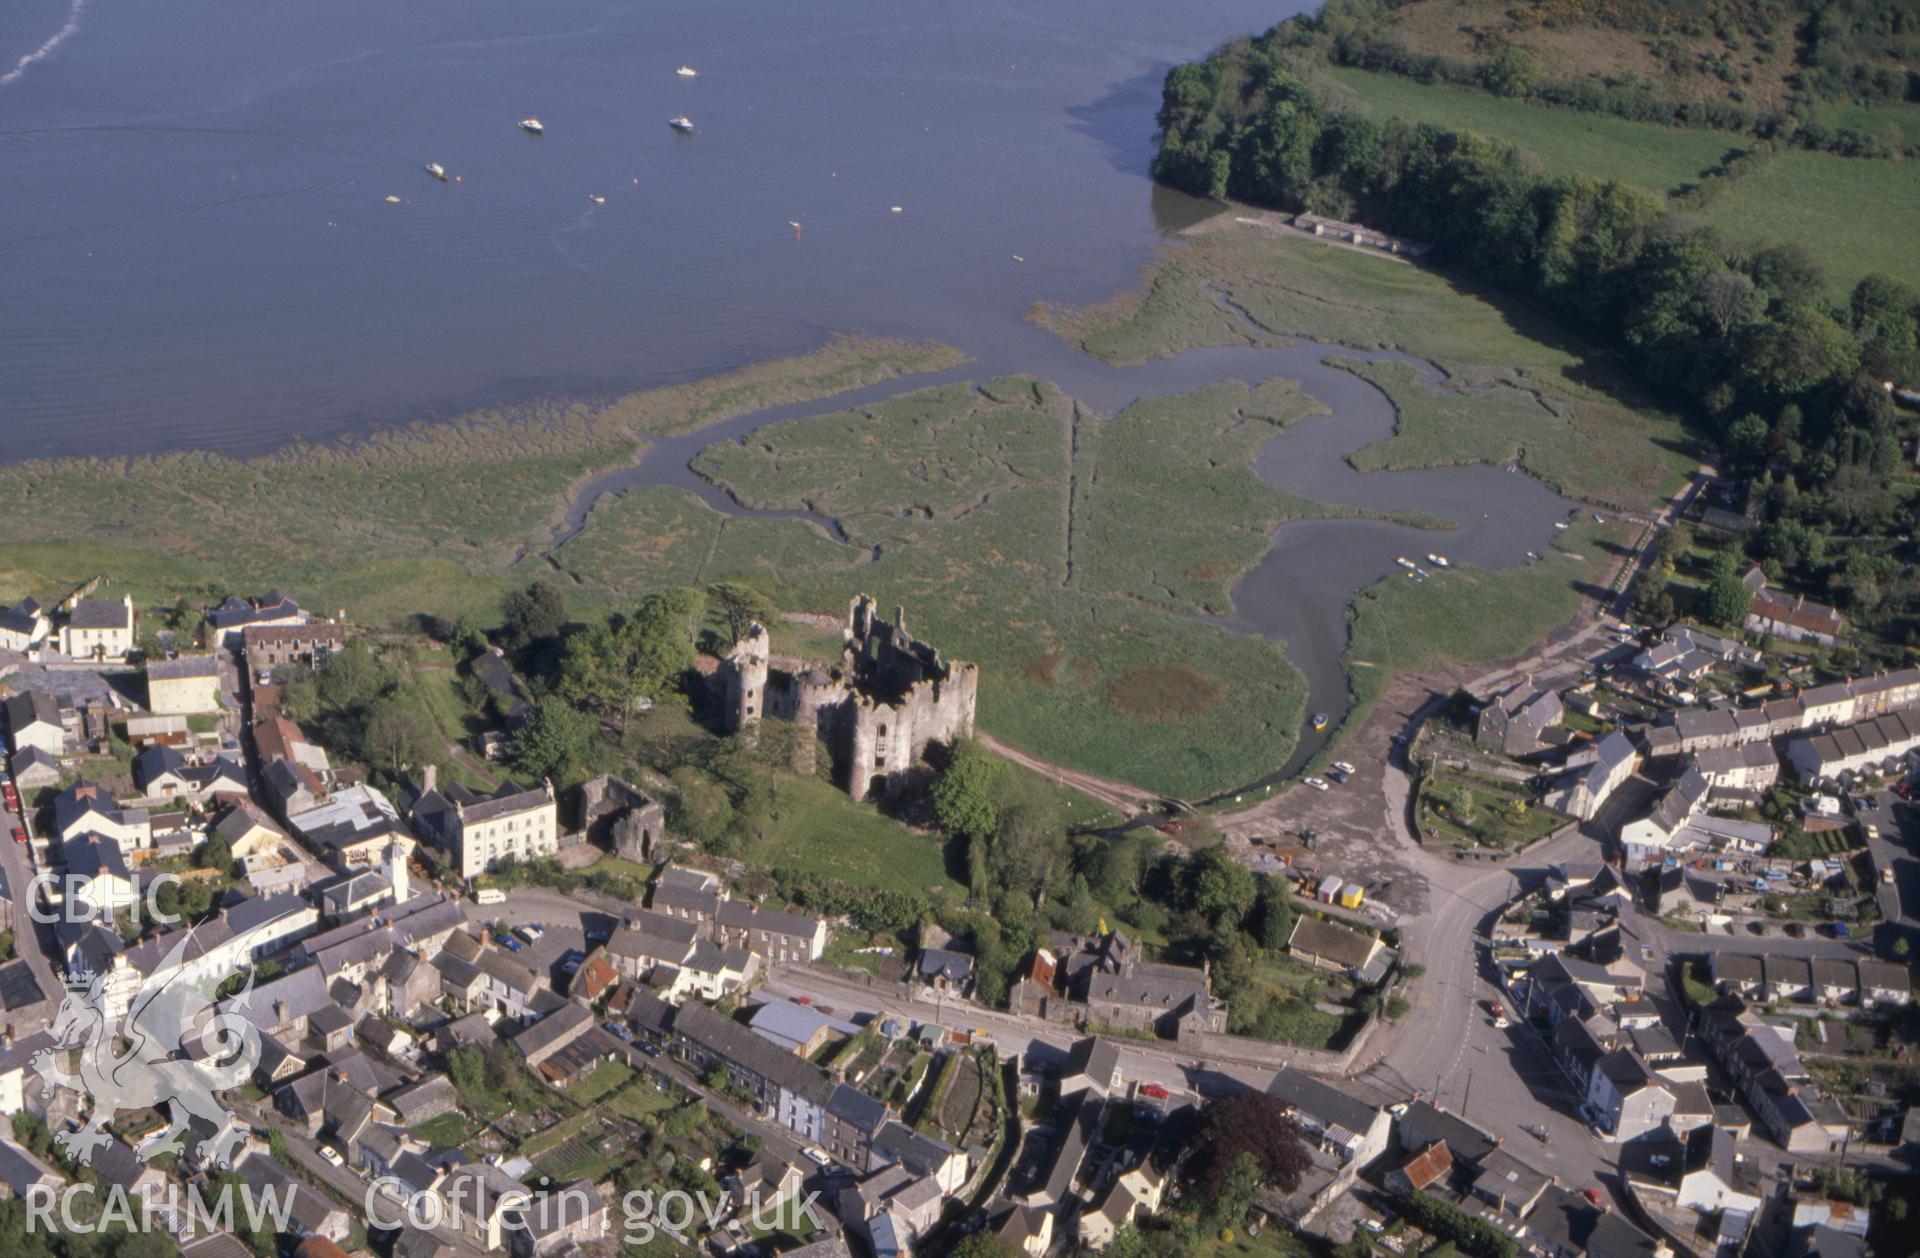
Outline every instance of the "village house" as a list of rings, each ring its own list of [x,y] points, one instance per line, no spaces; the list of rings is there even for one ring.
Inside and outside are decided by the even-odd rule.
[[[661,870],[656,879],[647,905],[652,911],[703,925],[713,920],[720,906],[722,886],[718,876],[705,871],[670,865]]]
[[[1639,751],[1624,733],[1615,730],[1600,738],[1598,742],[1569,758],[1567,769],[1550,782],[1542,803],[1548,808],[1582,820],[1593,820],[1615,790],[1632,777],[1640,762]]]
[[[54,699],[42,690],[27,690],[6,697],[4,705],[12,751],[17,754],[31,748],[40,750],[56,759],[66,754],[67,730]]]
[[[525,1184],[484,1161],[459,1165],[449,1171],[434,1190],[444,1205],[444,1215],[468,1239],[484,1251],[504,1250],[507,1237],[524,1229],[525,1212],[534,1197]]]
[[[119,601],[85,598],[74,600],[59,630],[59,650],[71,659],[100,663],[124,664],[135,648],[135,614],[130,596],[123,595]]]
[[[816,961],[825,950],[828,934],[826,920],[782,910],[769,909],[750,902],[728,898],[718,903],[714,917],[716,936],[729,946],[743,949],[771,963]]]
[[[1794,738],[1787,743],[1786,758],[1802,782],[1839,779],[1843,774],[1872,773],[1920,747],[1920,712],[1900,710],[1827,731]]]
[[[389,861],[389,850],[397,844],[404,853],[410,853],[415,842],[401,821],[397,809],[383,793],[366,783],[357,783],[315,802],[311,807],[287,812],[288,825],[307,849],[337,870],[349,871]]]
[[[222,708],[218,663],[213,655],[183,655],[176,657],[149,660],[145,670],[149,711],[161,715],[186,715],[218,713]]]
[[[89,834],[114,841],[126,855],[153,845],[153,820],[147,809],[123,808],[98,786],[83,780],[54,796],[52,811],[54,824],[51,837],[64,843],[83,834]]]
[[[545,781],[528,789],[508,780],[490,796],[479,795],[458,784],[438,790],[435,768],[428,765],[423,792],[413,805],[412,818],[425,837],[449,857],[459,877],[467,881],[497,869],[502,861],[528,862],[553,855],[558,849],[557,807],[551,782]]]
[[[1662,862],[1675,837],[1706,805],[1708,789],[1706,780],[1691,767],[1658,797],[1648,813],[1623,825],[1618,837],[1628,865],[1637,868]]]
[[[781,1048],[703,1004],[689,1002],[676,1010],[670,1023],[676,1050],[703,1073],[717,1068],[772,1121],[826,1151],[836,1161],[862,1171],[869,1169],[872,1142],[890,1115],[887,1106]]]
[[[290,596],[276,589],[263,598],[251,599],[231,595],[206,613],[206,620],[218,645],[231,649],[243,646],[245,629],[250,626],[293,626],[305,624],[309,617]]]
[[[1753,594],[1744,626],[1747,632],[1771,636],[1793,642],[1812,642],[1824,646],[1833,646],[1846,636],[1847,628],[1845,618],[1832,608],[1801,596],[1784,595],[1771,589],[1763,573],[1756,564],[1743,577],[1743,582]]]
[[[336,622],[312,622],[304,624],[255,624],[244,626],[241,632],[242,645],[250,676],[257,679],[286,666],[317,668],[342,649],[346,641],[346,627]]]
[[[1752,742],[1730,747],[1704,749],[1695,756],[1694,768],[1714,791],[1739,791],[1762,792],[1772,787],[1777,780],[1780,768],[1779,758],[1766,742]]]
[[[1101,1037],[1093,1036],[1080,1038],[1072,1044],[1059,1070],[1058,1094],[1063,1100],[1081,1091],[1092,1090],[1102,1097],[1118,1092],[1120,1085],[1120,1054],[1116,1043]]]
[[[1586,1100],[1602,1127],[1620,1141],[1632,1140],[1664,1126],[1675,1108],[1675,1097],[1671,1088],[1631,1049],[1619,1048],[1601,1057],[1592,1073]]]
[[[50,624],[37,601],[26,597],[10,607],[0,607],[0,649],[23,653],[30,652],[47,638],[50,631]]]
[[[60,779],[60,773],[54,758],[39,747],[28,746],[14,754],[8,764],[16,788],[23,793],[57,785]]]
[[[1481,708],[1476,717],[1475,742],[1481,747],[1515,757],[1525,756],[1540,750],[1545,744],[1546,731],[1560,722],[1564,709],[1559,694],[1552,690],[1531,690],[1523,684],[1491,698]]]

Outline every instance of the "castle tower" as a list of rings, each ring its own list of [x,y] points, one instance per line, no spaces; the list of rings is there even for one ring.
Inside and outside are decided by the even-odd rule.
[[[757,725],[764,711],[769,672],[770,642],[767,630],[756,621],[732,648],[727,656],[726,689],[726,720],[729,731],[737,731]]]

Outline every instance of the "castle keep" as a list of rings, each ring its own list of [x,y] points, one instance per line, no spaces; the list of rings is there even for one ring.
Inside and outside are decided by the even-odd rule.
[[[729,730],[752,728],[764,717],[789,721],[809,729],[832,757],[837,777],[856,801],[903,784],[931,741],[949,742],[972,734],[979,672],[973,663],[942,660],[937,650],[909,635],[901,609],[890,624],[878,618],[873,598],[862,594],[851,602],[843,634],[843,649],[839,665],[794,671],[773,667],[768,630],[755,622],[733,647],[721,669]]]

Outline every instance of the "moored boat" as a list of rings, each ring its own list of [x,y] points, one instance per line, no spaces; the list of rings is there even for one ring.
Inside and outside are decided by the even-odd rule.
[[[698,71],[688,65],[682,65],[676,69],[676,74],[681,77],[697,77]]]
[[[538,118],[530,117],[521,120],[518,125],[521,129],[535,135],[540,135],[544,133],[544,125]]]
[[[426,163],[425,170],[436,179],[444,182],[448,180],[448,175],[443,165],[436,162]]]
[[[694,129],[694,123],[685,115],[674,116],[669,121],[669,126],[679,132],[691,133]]]

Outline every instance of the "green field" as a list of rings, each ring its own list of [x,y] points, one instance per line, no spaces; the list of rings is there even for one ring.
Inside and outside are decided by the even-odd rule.
[[[1706,130],[1681,130],[1575,110],[1544,107],[1474,89],[1439,84],[1428,86],[1403,76],[1336,67],[1328,73],[1366,103],[1376,118],[1396,117],[1503,138],[1529,153],[1549,174],[1580,175],[1631,183],[1656,191],[1669,191],[1717,164],[1729,149],[1746,143],[1740,136]]]
[[[1920,210],[1920,168],[1912,162],[1852,158],[1789,148],[1705,210],[1706,219],[1735,239],[1803,242],[1825,269],[1833,294],[1844,295],[1865,273],[1877,271],[1920,284],[1920,238],[1910,231],[1888,230]],[[1468,88],[1424,84],[1398,75],[1335,67],[1329,74],[1365,102],[1377,117],[1395,116],[1503,138],[1524,150],[1548,173],[1618,180],[1668,194],[1717,165],[1729,150],[1753,143],[1744,137],[1714,131],[1671,128],[1574,110],[1545,107]],[[1823,122],[1900,135],[1909,144],[1920,134],[1920,107],[1899,104],[1874,107],[1829,107],[1820,115]]]
[[[1881,272],[1912,283],[1920,283],[1920,234],[1897,225],[1911,223],[1920,213],[1920,163],[1850,158],[1803,151],[1787,151],[1739,184],[1708,211],[1708,220],[1732,237],[1768,241],[1801,241],[1823,265],[1831,294],[1841,300],[1866,273]]]

